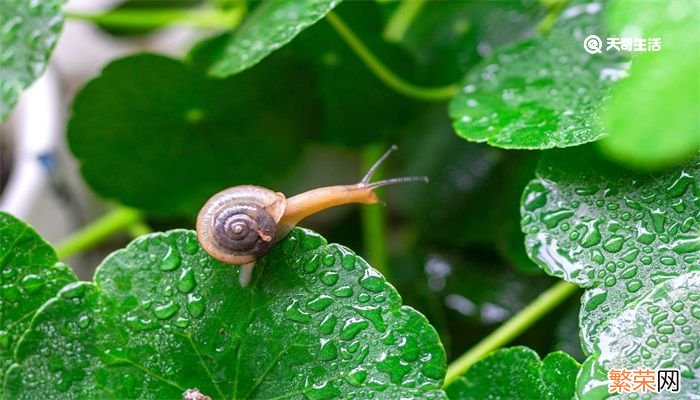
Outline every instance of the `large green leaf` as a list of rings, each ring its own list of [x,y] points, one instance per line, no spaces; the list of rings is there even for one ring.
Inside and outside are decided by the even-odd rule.
[[[520,346],[498,350],[470,367],[464,375],[451,383],[446,389],[449,400],[489,399],[530,400],[534,399],[549,400],[565,400],[574,398],[576,374],[579,370],[579,364],[567,354],[562,352],[549,353],[542,361],[536,352],[526,347]]]
[[[58,262],[56,254],[49,244],[45,241],[28,225],[8,214],[0,211],[0,382],[4,379],[6,370],[13,362],[13,354],[21,335],[26,331],[35,312],[46,300],[54,296],[64,285],[78,280],[69,267]]]
[[[62,7],[66,0],[44,0],[40,1],[20,0],[2,0],[2,7],[0,14],[0,121],[4,120],[16,103],[22,90],[29,86],[44,71],[51,53],[57,41],[63,25],[63,16]]]
[[[309,85],[313,84],[313,79],[304,65],[284,55],[267,60],[254,69],[225,80],[208,79],[200,69],[166,57],[149,54],[139,54],[114,61],[79,93],[73,105],[73,112],[68,128],[68,138],[71,150],[79,160],[82,173],[89,185],[99,194],[127,205],[162,215],[194,215],[209,196],[225,187],[251,182],[268,187],[275,187],[285,178],[299,157],[301,150],[301,137],[312,135],[317,129],[313,117],[316,108],[315,97],[307,95]]]
[[[637,167],[663,166],[684,160],[700,150],[700,50],[700,1],[645,1],[617,0],[612,3],[611,18],[620,31],[625,32],[624,28],[633,27],[641,38],[658,38],[661,42],[661,51],[638,53],[630,70],[630,76],[615,89],[609,106],[602,116],[610,136],[600,143],[606,151],[620,160]]]
[[[17,364],[8,374],[5,390],[8,398],[179,398],[186,389],[196,388],[214,398],[259,399],[288,398],[445,398],[440,388],[445,372],[445,355],[436,333],[419,312],[401,305],[401,298],[380,274],[344,246],[330,244],[313,232],[296,229],[256,265],[252,284],[244,288],[238,284],[238,267],[219,263],[203,253],[192,231],[178,230],[144,236],[107,258],[97,271],[94,283],[81,282],[67,287],[45,305],[32,322],[32,328],[17,347]]]
[[[459,93],[450,103],[450,112],[455,130],[463,138],[504,148],[527,149],[541,149],[573,146],[600,139],[604,134],[598,115],[599,110],[608,100],[611,88],[620,77],[625,75],[626,66],[621,62],[619,54],[612,52],[592,55],[583,50],[583,40],[590,34],[605,36],[606,31],[602,23],[602,6],[598,3],[572,5],[563,12],[549,34],[526,39],[494,53],[469,72]]]
[[[686,399],[695,398],[700,392],[700,271],[693,271],[679,276],[671,280],[659,283],[642,298],[609,321],[599,334],[599,341],[594,347],[593,355],[584,363],[577,382],[577,391],[582,399],[603,399],[609,395],[609,385],[608,372],[612,369],[635,371],[649,369],[680,369],[680,392],[675,394],[668,391],[661,391],[654,395],[653,399]],[[629,388],[634,390],[635,382],[631,379]],[[660,382],[657,380],[654,386],[658,391]]]
[[[301,31],[317,22],[336,6],[342,0],[267,0],[257,7],[234,34],[229,41],[219,59],[209,71],[214,75],[220,77],[225,77],[235,74],[256,64],[271,53],[288,43],[298,35]]]
[[[700,157],[675,170],[653,175],[643,175],[625,171],[599,157],[588,148],[549,152],[544,155],[537,169],[537,178],[526,187],[522,201],[522,224],[530,257],[549,273],[587,288],[582,300],[581,324],[584,349],[590,352],[603,325],[658,284],[688,271],[700,269]]]

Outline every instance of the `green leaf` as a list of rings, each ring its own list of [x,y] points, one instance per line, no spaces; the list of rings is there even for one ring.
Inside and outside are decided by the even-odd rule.
[[[634,304],[628,307],[608,323],[599,334],[600,341],[595,345],[592,356],[583,364],[577,383],[577,390],[581,399],[589,400],[606,398],[609,394],[608,371],[613,368],[634,371],[645,369],[667,369],[671,368],[680,370],[680,392],[676,394],[665,391],[655,394],[653,399],[688,399],[700,393],[700,365],[697,361],[700,357],[700,271],[693,271],[660,283]],[[631,381],[631,390],[636,385]],[[655,387],[659,389],[657,380]]]
[[[238,283],[239,267],[220,263],[205,255],[192,231],[178,230],[144,236],[107,258],[97,270],[95,282],[69,285],[34,318],[31,331],[24,336],[17,351],[17,364],[8,374],[5,390],[9,398],[179,398],[186,389],[196,388],[214,398],[258,399],[289,398],[445,398],[440,388],[445,372],[445,355],[436,333],[421,314],[403,305],[397,292],[370,266],[344,246],[326,244],[325,239],[312,232],[297,228],[257,263],[251,285],[242,289]]]
[[[450,114],[457,134],[467,140],[488,143],[494,146],[515,149],[541,149],[573,146],[599,139],[604,135],[598,116],[599,109],[608,101],[611,88],[619,77],[624,76],[626,67],[617,53],[588,54],[582,47],[583,40],[590,34],[605,35],[600,3],[574,5],[562,12],[559,20],[548,35],[523,40],[510,47],[497,51],[469,72],[459,93],[450,103]]]
[[[603,119],[610,136],[600,144],[607,153],[628,164],[640,168],[658,167],[681,162],[695,154],[700,148],[700,57],[700,1],[679,1],[665,2],[655,1],[637,2],[616,0],[610,14],[621,32],[633,31],[624,27],[633,27],[641,38],[660,38],[662,47],[660,51],[638,53],[630,70],[630,77],[615,88],[609,107],[603,112]]]
[[[485,399],[498,399],[527,400],[531,399],[558,400],[572,399],[574,395],[576,375],[579,370],[579,364],[567,354],[562,352],[551,353],[541,360],[536,352],[526,347],[520,346],[497,350],[472,366],[464,375],[453,382],[445,389],[450,400]]]
[[[537,178],[526,187],[522,200],[522,224],[530,257],[548,273],[588,289],[583,296],[580,322],[584,349],[590,354],[594,343],[599,342],[598,333],[605,323],[645,295],[654,285],[700,267],[700,156],[675,170],[653,175],[646,175],[625,171],[598,156],[587,148],[545,153],[537,169]]]
[[[316,107],[315,98],[306,95],[314,80],[304,65],[285,55],[272,58],[252,70],[225,80],[208,79],[201,70],[166,57],[149,54],[139,54],[114,61],[104,69],[101,75],[86,85],[76,98],[68,128],[68,139],[71,150],[79,160],[82,174],[90,186],[100,195],[158,215],[194,215],[209,196],[225,187],[252,182],[269,187],[279,185],[293,167],[301,152],[301,138],[313,134],[317,129],[313,119]]]
[[[4,379],[7,368],[12,364],[14,351],[21,335],[26,331],[35,312],[45,301],[56,294],[63,286],[77,280],[71,269],[57,260],[56,254],[49,244],[44,240],[28,225],[8,214],[0,211],[0,382]]]
[[[218,61],[210,68],[210,73],[218,77],[225,77],[236,74],[256,64],[271,53],[287,44],[303,30],[312,25],[322,18],[338,4],[341,0],[267,0],[257,7],[234,34],[226,46]]]
[[[21,92],[43,73],[51,53],[57,41],[63,25],[63,16],[62,7],[66,0],[45,0],[39,1],[17,0],[2,0],[2,12],[0,12],[0,48],[2,52],[0,59],[0,121],[4,120],[17,102]]]

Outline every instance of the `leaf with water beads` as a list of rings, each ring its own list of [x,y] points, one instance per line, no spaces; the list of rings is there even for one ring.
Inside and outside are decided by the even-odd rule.
[[[590,54],[584,51],[582,44],[587,35],[593,34],[605,36],[601,3],[573,4],[563,11],[549,34],[526,39],[493,54],[468,73],[461,90],[450,103],[450,114],[457,134],[467,140],[487,143],[499,147],[517,149],[541,149],[573,146],[597,140],[604,135],[598,115],[599,110],[608,100],[612,86],[626,74],[626,65],[617,53]]]
[[[293,39],[303,30],[312,25],[322,18],[336,6],[342,0],[268,0],[259,5],[235,32],[210,70],[211,74],[218,77],[226,77],[240,72],[256,64],[271,53],[285,45]]]
[[[534,350],[522,346],[500,349],[492,353],[469,368],[465,374],[447,386],[446,391],[450,400],[504,399],[521,400],[539,399],[546,400],[561,400],[573,398],[575,389],[575,379],[580,367],[574,359],[565,353],[561,352],[550,353],[542,361]]]
[[[17,363],[9,374],[5,389],[11,398],[110,398],[178,398],[184,390],[196,388],[214,398],[267,399],[281,397],[306,398],[446,398],[440,388],[445,372],[445,354],[436,332],[421,314],[402,304],[398,294],[383,277],[348,249],[331,243],[311,231],[296,229],[257,263],[251,285],[243,289],[238,283],[238,267],[215,262],[200,248],[193,231],[179,230],[145,236],[107,258],[97,270],[95,282],[71,285],[50,301],[34,319],[31,332],[24,336],[17,353]]]
[[[672,393],[667,390],[661,391],[659,386],[661,382],[657,379],[653,387],[660,391],[654,395],[653,399],[689,398],[700,393],[700,314],[700,271],[696,270],[658,284],[636,303],[627,307],[601,330],[592,355],[584,363],[577,382],[577,391],[581,399],[594,399],[608,397],[608,371],[613,368],[634,371],[642,370],[679,369],[679,393]]]
[[[29,86],[33,81],[39,77],[46,67],[51,53],[57,41],[63,25],[63,14],[62,7],[66,0],[46,0],[38,1],[16,0],[2,0],[2,9],[0,16],[0,64],[0,121],[4,120],[16,103],[22,90]]]
[[[6,370],[13,363],[13,354],[21,335],[28,329],[32,317],[36,311],[44,302],[55,295],[63,286],[77,280],[71,269],[58,261],[56,254],[49,244],[38,235],[33,229],[23,222],[8,214],[0,212],[0,381],[4,378]]]
[[[652,175],[637,174],[623,170],[599,157],[588,148],[547,152],[537,167],[537,178],[528,184],[522,198],[522,228],[526,235],[526,245],[530,257],[548,273],[588,289],[583,296],[580,322],[584,349],[590,354],[597,339],[597,334],[607,321],[638,300],[660,283],[700,267],[700,155],[674,170]]]

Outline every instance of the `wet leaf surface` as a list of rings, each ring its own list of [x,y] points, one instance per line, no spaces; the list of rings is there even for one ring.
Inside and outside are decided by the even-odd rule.
[[[536,352],[526,347],[519,346],[497,350],[475,364],[461,377],[451,383],[446,389],[448,396],[450,400],[486,399],[501,399],[524,400],[536,399],[549,400],[558,400],[573,399],[575,390],[575,379],[580,367],[578,363],[566,353],[560,352],[551,353],[541,360]]]
[[[209,71],[217,77],[225,77],[235,74],[256,64],[268,55],[286,44],[296,37],[301,31],[317,22],[336,6],[342,0],[269,0],[264,2],[253,11],[236,31],[229,41],[219,59]]]
[[[49,244],[38,235],[30,226],[8,214],[0,211],[0,380],[4,379],[6,370],[13,362],[13,354],[20,337],[27,329],[36,310],[47,300],[55,295],[64,286],[78,279],[66,265],[59,263],[56,254]]]
[[[656,285],[700,267],[700,157],[674,170],[652,175],[637,174],[623,170],[599,157],[588,148],[549,152],[544,155],[537,169],[537,177],[524,190],[521,212],[523,217],[522,224],[530,257],[547,272],[588,289],[583,296],[580,322],[584,349],[590,353],[599,340],[598,333],[606,323],[642,297]]]
[[[238,267],[219,263],[208,257],[200,247],[192,231],[178,230],[144,236],[107,258],[99,268],[94,283],[83,282],[69,285],[45,306],[32,322],[32,328],[19,345],[16,365],[8,375],[5,391],[10,398],[179,398],[186,389],[196,388],[214,398],[366,398],[373,397],[443,399],[445,395],[440,388],[445,372],[445,355],[436,333],[423,316],[411,308],[402,305],[398,293],[378,273],[348,249],[335,244],[327,245],[324,238],[299,227],[256,264],[252,285],[242,289],[238,283]]]
[[[274,188],[284,179],[295,164],[301,154],[301,138],[313,135],[317,128],[313,118],[316,108],[315,98],[303,95],[313,83],[313,78],[304,64],[285,55],[268,59],[255,69],[225,80],[208,79],[199,68],[167,57],[150,54],[138,54],[114,61],[105,68],[100,76],[87,84],[77,96],[68,128],[68,139],[71,150],[80,162],[81,172],[90,186],[101,196],[159,215],[193,216],[211,195],[226,187],[254,182],[259,185]]]
[[[700,392],[700,271],[693,271],[661,283],[656,286],[634,304],[628,307],[608,323],[601,331],[592,355],[583,365],[582,370],[577,382],[577,391],[582,399],[602,399],[608,397],[608,373],[612,368],[632,371],[664,369],[680,369],[680,393],[672,393],[668,390],[661,390],[661,381],[656,379],[653,387],[660,392],[654,394],[654,399],[691,399]],[[631,379],[629,388],[633,390],[638,383]]]
[[[2,0],[2,10],[0,14],[0,48],[3,52],[0,56],[0,121],[4,120],[17,102],[21,92],[40,76],[46,67],[48,60],[61,32],[63,24],[63,14],[62,7],[66,0],[46,0],[38,1],[16,0]]]
[[[617,52],[591,55],[582,49],[583,40],[590,34],[605,36],[601,3],[574,4],[563,11],[550,33],[523,40],[497,51],[470,70],[459,93],[450,103],[450,115],[458,135],[467,140],[488,143],[494,146],[513,149],[541,149],[573,146],[596,140],[605,136],[597,113],[608,100],[611,87],[626,74],[626,65]]]

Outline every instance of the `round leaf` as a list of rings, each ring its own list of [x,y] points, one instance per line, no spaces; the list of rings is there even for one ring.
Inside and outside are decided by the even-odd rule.
[[[67,287],[38,314],[17,350],[18,363],[8,375],[5,391],[13,398],[178,398],[185,390],[196,388],[213,398],[260,399],[289,398],[413,398],[444,399],[440,386],[445,373],[445,355],[436,333],[421,314],[403,305],[397,292],[373,269],[348,249],[331,243],[311,231],[296,229],[256,265],[252,283],[243,289],[238,283],[239,266],[221,264],[203,253],[193,231],[179,230],[145,236],[107,258],[96,272],[95,283],[81,283]]]
[[[0,121],[4,120],[16,103],[22,90],[29,86],[32,82],[40,76],[46,67],[51,53],[57,41],[63,25],[63,16],[62,7],[66,0],[45,0],[39,1],[17,0],[2,0],[2,10],[0,14],[0,48],[3,52],[0,56]]]
[[[464,375],[453,382],[445,389],[450,400],[487,399],[501,399],[524,400],[534,399],[551,400],[559,400],[572,399],[574,395],[576,375],[579,370],[579,365],[572,357],[562,352],[551,353],[541,360],[536,352],[526,347],[520,346],[498,350],[471,366]]]
[[[322,18],[338,4],[341,0],[267,0],[257,7],[234,34],[229,41],[219,59],[209,71],[214,75],[220,77],[226,77],[240,72],[256,64],[271,53],[288,43],[303,30],[312,25]]]
[[[48,299],[55,295],[64,285],[78,280],[69,267],[58,262],[56,254],[49,244],[44,240],[28,225],[8,214],[0,212],[0,381],[4,378],[6,370],[13,363],[13,354],[20,337],[27,329],[36,310]]]
[[[582,399],[606,398],[609,394],[608,372],[612,369],[626,369],[630,371],[665,369],[680,369],[680,393],[672,393],[668,390],[660,390],[660,381],[655,379],[654,389],[658,390],[653,399],[689,399],[700,392],[700,309],[700,271],[693,271],[658,285],[640,300],[626,309],[608,323],[599,334],[600,339],[594,348],[593,355],[584,363],[577,382],[577,391]],[[632,379],[630,390],[636,385]]]
[[[315,109],[314,98],[306,95],[312,80],[304,66],[287,57],[271,59],[251,71],[225,80],[209,80],[203,72],[171,58],[149,54],[140,54],[115,61],[106,67],[100,76],[89,83],[77,96],[68,129],[68,138],[71,149],[81,164],[81,172],[90,186],[99,194],[130,206],[162,215],[194,215],[207,198],[224,187],[253,182],[270,188],[278,185],[299,157],[301,142],[299,138],[315,131],[312,117]]]
[[[590,352],[601,327],[606,321],[637,300],[658,283],[700,266],[700,223],[700,157],[675,170],[655,175],[643,175],[625,171],[600,158],[588,149],[546,152],[537,169],[537,178],[526,187],[522,200],[522,226],[526,236],[526,245],[530,257],[548,273],[587,288],[582,300],[581,325],[584,348]]]
[[[605,35],[599,3],[587,5],[574,5],[563,11],[559,20],[548,35],[523,40],[510,47],[497,51],[469,72],[459,93],[450,103],[450,114],[453,120],[453,125],[459,136],[471,141],[485,142],[498,147],[517,149],[541,149],[573,146],[596,140],[604,136],[597,113],[607,100],[613,83],[627,72],[617,52],[590,55],[583,48],[583,40],[588,34]]]

